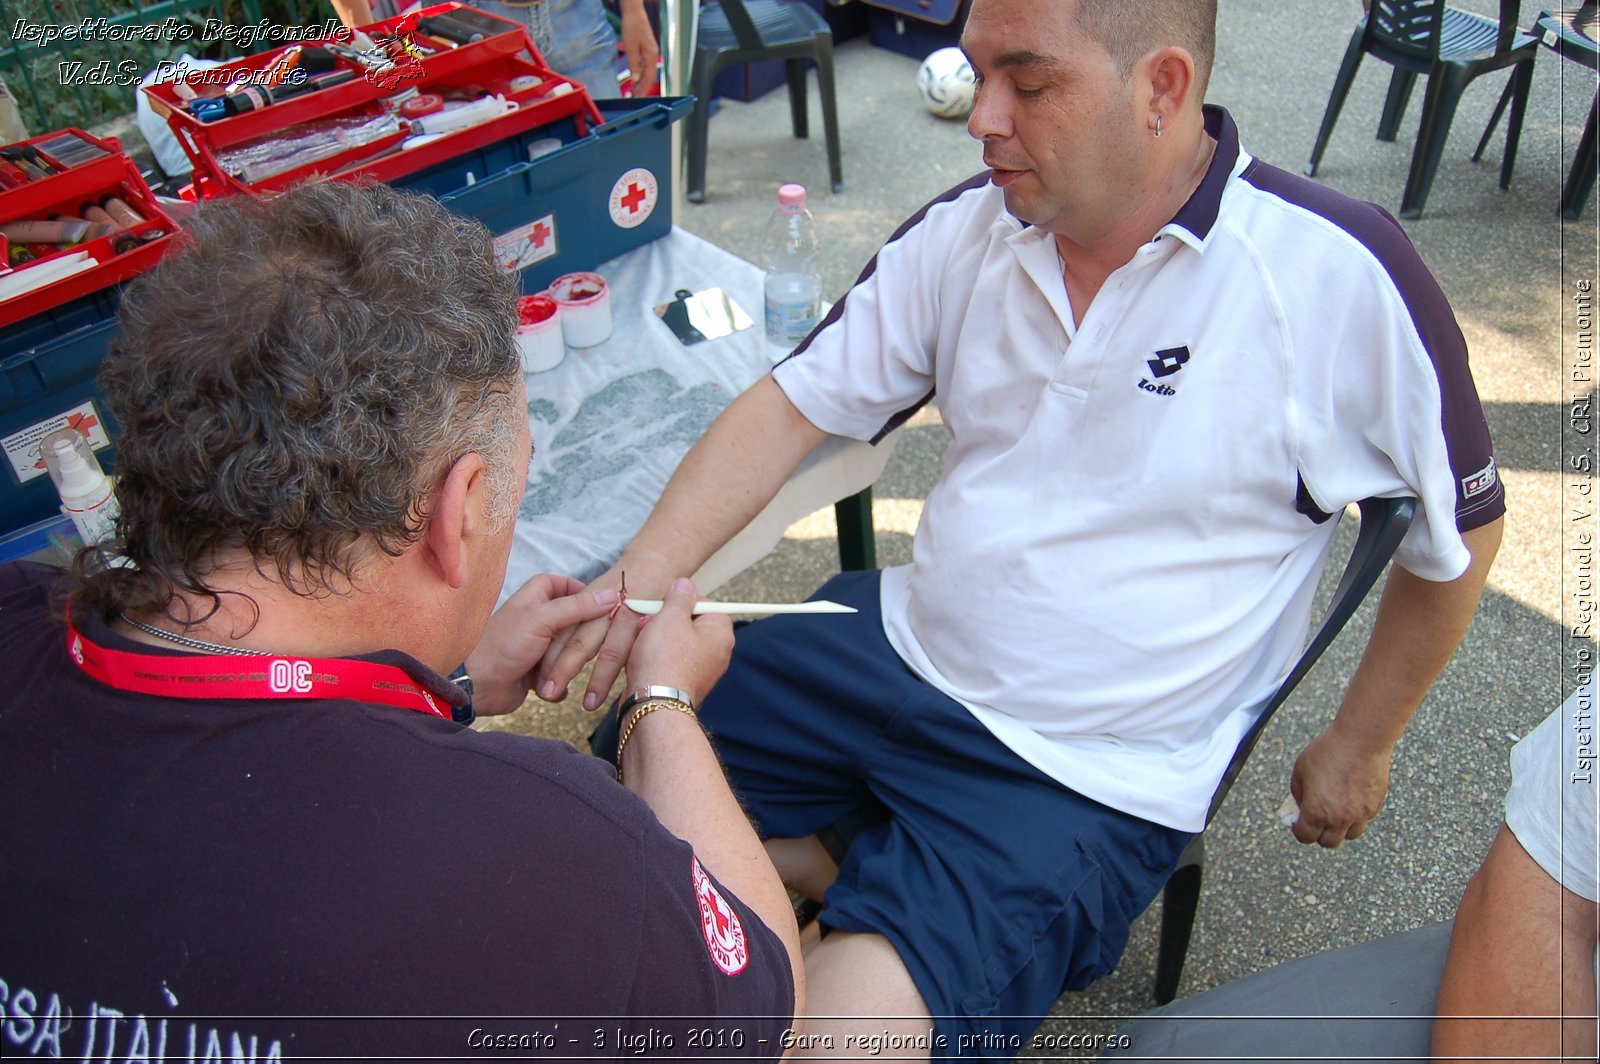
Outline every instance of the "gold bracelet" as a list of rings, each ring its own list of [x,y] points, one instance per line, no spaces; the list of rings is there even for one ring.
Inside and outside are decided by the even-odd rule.
[[[640,720],[660,708],[670,708],[683,713],[698,724],[698,717],[692,705],[680,700],[656,697],[634,703],[633,711],[622,732],[618,743],[616,760],[619,784],[623,779],[623,755],[625,748]]]

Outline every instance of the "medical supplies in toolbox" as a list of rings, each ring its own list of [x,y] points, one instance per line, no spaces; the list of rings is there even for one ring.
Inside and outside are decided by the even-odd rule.
[[[73,427],[85,436],[103,466],[110,468],[115,434],[95,385],[99,365],[119,327],[115,317],[122,283],[156,263],[171,247],[179,230],[115,139],[97,138],[77,129],[66,129],[0,148],[0,236],[5,236],[7,272],[0,274],[0,445],[8,466],[0,476],[0,536],[59,515],[60,503],[39,453],[39,442],[53,431]]]
[[[599,107],[606,121],[585,135],[575,136],[570,123],[559,123],[517,134],[473,150],[421,172],[391,182],[395,187],[432,194],[451,210],[480,219],[495,236],[496,249],[507,269],[520,271],[523,292],[536,293],[562,274],[590,270],[607,260],[667,234],[671,227],[672,175],[669,126],[692,111],[693,97],[647,97],[601,101]]]
[[[115,139],[99,139],[74,128],[0,147],[0,237],[4,238],[4,268],[0,275],[0,327],[8,326],[88,293],[107,288],[152,266],[165,252],[177,228],[157,202],[136,167]]]
[[[240,59],[203,73],[204,84],[182,81],[151,84],[142,90],[195,164],[193,194],[200,199],[278,191],[301,180],[366,178],[433,195],[454,210],[480,219],[493,231],[506,268],[521,271],[524,291],[535,292],[563,273],[584,270],[669,232],[672,184],[669,126],[692,110],[691,99],[645,98],[607,102],[603,112],[580,85],[549,69],[521,26],[457,3],[445,3],[362,27],[353,43],[342,36]]]
[[[455,156],[539,126],[565,120],[578,138],[602,118],[582,87],[549,69],[521,26],[457,3],[444,3],[319,40],[246,57],[215,68],[142,88],[153,110],[163,116],[194,165],[193,195],[198,199],[279,190],[302,180],[321,177],[395,179],[432,167]]]

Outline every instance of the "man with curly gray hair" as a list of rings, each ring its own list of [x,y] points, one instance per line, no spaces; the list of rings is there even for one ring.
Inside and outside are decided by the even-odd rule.
[[[120,427],[117,537],[105,555],[85,552],[71,575],[28,564],[0,567],[0,640],[13,664],[0,710],[0,958],[0,1019],[17,1045],[145,1058],[168,1052],[277,1058],[453,1056],[492,1047],[609,1056],[643,1045],[660,1055],[777,1057],[804,998],[789,899],[728,788],[693,711],[727,664],[733,638],[726,619],[692,617],[693,587],[681,580],[632,653],[624,788],[610,767],[561,743],[469,729],[471,714],[515,710],[553,633],[614,611],[617,597],[560,576],[538,575],[496,611],[532,444],[515,341],[517,282],[495,264],[488,231],[426,198],[332,182],[202,207],[178,252],[128,287],[101,382]]]

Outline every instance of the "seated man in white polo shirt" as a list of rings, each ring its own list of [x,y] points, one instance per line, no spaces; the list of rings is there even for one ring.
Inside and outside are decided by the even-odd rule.
[[[1462,336],[1443,296],[1392,217],[1249,157],[1227,112],[1202,104],[1215,38],[1215,3],[974,0],[962,43],[980,80],[969,131],[983,142],[986,172],[940,197],[903,225],[800,350],[734,403],[686,457],[645,527],[601,584],[651,594],[701,563],[762,507],[826,433],[876,441],[936,395],[952,441],[916,535],[911,566],[835,579],[822,592],[862,608],[857,618],[776,618],[746,627],[707,718],[731,778],[791,885],[824,901],[825,936],[806,956],[818,1052],[838,1058],[850,1037],[884,1034],[934,1054],[1013,1055],[1064,988],[1081,988],[1116,965],[1131,921],[1156,893],[1194,831],[1240,734],[1298,655],[1335,522],[1347,503],[1374,495],[1418,497],[1418,516],[1398,554],[1369,650],[1332,725],[1301,754],[1289,784],[1302,809],[1296,836],[1329,847],[1360,835],[1383,803],[1394,742],[1471,619],[1499,540],[1503,499]],[[585,705],[599,705],[634,634],[635,618],[578,627],[564,649],[547,655],[535,689],[554,698],[598,651]],[[844,818],[858,828],[837,869],[812,836]]]

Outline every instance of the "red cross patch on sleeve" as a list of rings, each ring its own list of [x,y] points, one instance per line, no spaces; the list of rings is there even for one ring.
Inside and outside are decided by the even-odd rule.
[[[692,857],[692,875],[703,935],[712,961],[724,974],[732,976],[744,970],[749,960],[747,940],[738,914],[724,899],[698,861],[697,857]]]

